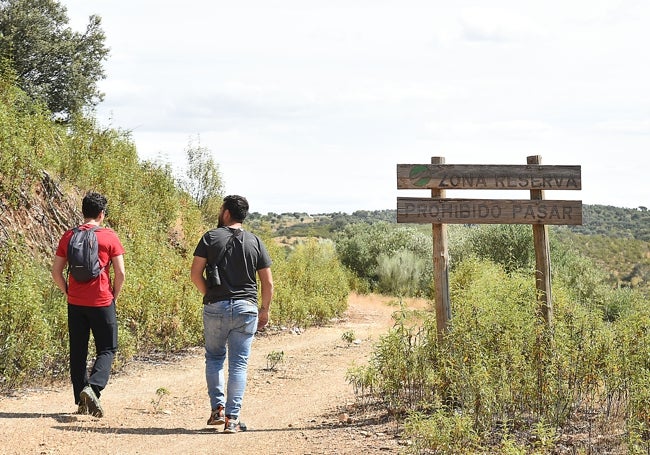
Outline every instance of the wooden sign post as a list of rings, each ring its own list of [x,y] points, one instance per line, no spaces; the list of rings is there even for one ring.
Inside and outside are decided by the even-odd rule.
[[[449,259],[448,250],[447,229],[446,224],[440,223],[433,223],[432,228],[433,248],[434,284],[446,282],[444,286],[434,285],[436,316],[437,333],[441,336],[447,328],[448,322],[451,318],[451,308],[448,281],[449,283],[448,273]],[[432,200],[442,201],[445,199],[446,193],[444,189],[432,188],[431,191]],[[443,157],[432,157],[431,162],[432,165],[443,165],[445,161]]]
[[[581,166],[542,166],[540,156],[528,156],[526,165],[446,165],[443,157],[432,157],[430,165],[420,164],[397,164],[397,189],[431,189],[431,198],[397,198],[397,223],[431,223],[433,235],[433,255],[437,326],[439,337],[446,331],[451,314],[449,296],[447,239],[446,224],[532,224],[536,257],[536,282],[541,315],[548,325],[552,325],[552,313],[551,272],[547,225],[582,225],[582,202],[572,200],[544,200],[545,190],[581,190]],[[484,199],[446,199],[446,191],[455,189],[518,190],[530,190],[530,200]]]

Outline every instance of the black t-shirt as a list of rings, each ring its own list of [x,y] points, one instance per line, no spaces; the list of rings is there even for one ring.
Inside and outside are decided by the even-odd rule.
[[[219,264],[219,272],[222,285],[209,289],[203,299],[203,304],[222,300],[234,299],[248,300],[257,305],[257,287],[256,274],[257,270],[270,267],[272,263],[270,256],[261,240],[255,235],[242,229],[234,229],[226,227],[219,227],[206,232],[198,243],[194,252],[194,256],[205,258],[209,264],[214,264],[221,255],[224,255]]]

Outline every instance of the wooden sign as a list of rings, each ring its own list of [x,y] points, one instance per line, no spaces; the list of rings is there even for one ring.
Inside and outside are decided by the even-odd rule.
[[[397,189],[441,189],[445,190],[466,189],[483,189],[490,190],[494,189],[515,190],[581,190],[581,166],[519,165],[474,165],[418,164],[397,164]]]
[[[555,225],[582,225],[582,201],[566,200],[500,200],[478,199],[443,199],[402,197],[397,199],[397,223],[456,224],[532,224]]]
[[[439,340],[446,331],[451,314],[449,292],[446,224],[531,224],[536,256],[536,284],[541,315],[548,325],[552,326],[552,310],[550,256],[547,225],[582,225],[582,202],[572,200],[544,200],[545,190],[581,190],[581,166],[555,166],[541,165],[541,156],[534,155],[527,157],[527,165],[446,165],[444,157],[431,157],[431,164],[397,164],[397,189],[431,189],[431,198],[397,198],[397,223],[425,223],[432,224],[435,302]],[[529,190],[531,200],[446,199],[446,190],[459,190],[463,189],[508,190]]]

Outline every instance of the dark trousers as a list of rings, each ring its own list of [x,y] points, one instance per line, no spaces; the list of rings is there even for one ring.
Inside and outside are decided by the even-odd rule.
[[[86,385],[90,385],[98,397],[106,386],[111,372],[112,364],[117,348],[118,334],[115,301],[108,307],[87,307],[68,304],[68,326],[70,353],[70,374],[76,405],[80,400],[80,393]],[[87,367],[88,346],[91,331],[95,342],[96,358],[89,377]]]

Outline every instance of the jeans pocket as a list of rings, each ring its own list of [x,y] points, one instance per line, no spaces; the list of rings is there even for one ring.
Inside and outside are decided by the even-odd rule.
[[[209,326],[213,330],[219,330],[223,326],[223,322],[225,315],[223,309],[219,305],[215,304],[205,305],[203,308],[203,315],[204,325],[207,329]]]
[[[253,335],[257,331],[258,313],[258,309],[256,305],[249,302],[242,302],[242,306],[240,306],[239,311],[237,318],[238,322],[237,326],[238,325],[245,334]]]

